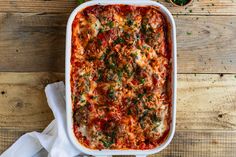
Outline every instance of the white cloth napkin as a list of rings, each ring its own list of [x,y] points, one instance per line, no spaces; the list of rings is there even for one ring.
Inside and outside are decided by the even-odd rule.
[[[0,157],[73,157],[78,155],[82,155],[72,144],[69,140],[67,134],[66,130],[66,126],[65,93],[65,88],[63,82],[59,82],[47,85],[45,89],[47,100],[49,106],[53,112],[55,118],[47,127],[42,133],[35,132],[27,133],[21,137],[7,150]]]

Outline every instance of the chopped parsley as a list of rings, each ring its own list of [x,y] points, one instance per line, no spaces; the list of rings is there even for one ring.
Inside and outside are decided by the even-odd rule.
[[[142,24],[141,27],[140,31],[144,34],[146,34],[146,25]]]
[[[115,69],[116,68],[116,64],[114,63],[110,63],[109,66],[111,69]]]
[[[110,21],[106,24],[111,28],[115,25],[114,24],[113,21]]]
[[[143,99],[141,98],[145,95],[143,94],[138,94],[138,98],[141,99]]]
[[[131,56],[135,58],[137,58],[138,54],[136,51],[135,53],[131,53]]]
[[[133,25],[134,21],[133,20],[129,18],[127,21],[128,26],[129,26]]]
[[[117,72],[118,77],[120,81],[121,81],[123,74],[122,68],[121,70],[120,68]]]
[[[136,105],[139,101],[138,99],[134,99],[133,98],[132,103]]]
[[[99,69],[98,72],[98,77],[97,82],[99,82],[103,80],[103,70]]]
[[[189,32],[186,32],[187,35],[191,35],[193,33]]]
[[[100,56],[99,60],[104,60],[106,56],[106,53],[103,53],[101,57]]]
[[[129,35],[126,31],[124,34],[124,35],[126,38],[130,38],[130,33]]]
[[[100,40],[97,41],[99,47],[100,46],[102,45],[102,41]]]
[[[103,27],[102,29],[101,27],[99,30],[99,33],[103,33],[104,31]]]
[[[190,2],[190,0],[173,0],[174,3],[178,5],[183,6]]]
[[[84,0],[77,0],[77,3],[80,4],[84,3]]]
[[[140,79],[140,83],[143,84],[145,83],[145,78],[141,78],[143,79]]]
[[[154,114],[152,114],[151,119],[153,123],[160,122],[162,120],[158,117],[157,116],[154,112]]]
[[[132,113],[130,107],[127,112],[128,115],[131,115]]]
[[[124,43],[125,41],[123,38],[119,37],[114,41],[115,46],[117,44]]]
[[[116,97],[115,96],[115,92],[113,88],[111,87],[108,92],[108,97],[111,99],[115,99]]]
[[[133,71],[129,70],[129,67],[127,63],[124,67],[124,71],[127,73],[128,77],[131,77],[132,76],[132,72]]]
[[[113,143],[113,141],[108,141],[100,140],[103,144],[105,148],[109,148]]]
[[[152,101],[153,97],[153,95],[149,95],[147,98],[148,101]]]

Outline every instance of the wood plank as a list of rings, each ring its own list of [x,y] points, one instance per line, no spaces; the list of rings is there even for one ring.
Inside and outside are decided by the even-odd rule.
[[[236,32],[236,16],[215,16],[211,17],[201,16],[184,17],[176,17],[177,28],[178,62],[178,72],[181,73],[236,73],[236,38],[235,40]]]
[[[41,32],[8,32],[0,33],[0,71],[64,71],[65,56],[64,52],[65,48],[65,33],[64,29],[54,29],[47,28],[39,30]]]
[[[194,149],[200,147],[200,145],[203,149],[208,142],[204,137],[207,135],[211,136],[216,135],[209,133],[204,133],[204,136],[196,136],[207,130],[216,131],[221,130],[222,134],[217,134],[217,138],[225,134],[225,138],[231,138],[232,134],[231,131],[236,129],[236,74],[219,75],[217,74],[178,74],[178,89],[177,112],[177,130],[180,130],[181,132],[176,135],[178,139],[174,144],[164,155],[183,155],[183,149],[188,144],[190,145],[188,153],[190,155],[198,153],[199,150],[194,151]],[[2,151],[21,135],[26,132],[37,130],[41,131],[53,119],[52,114],[47,105],[44,93],[44,88],[46,84],[64,79],[64,73],[48,73],[44,72],[32,73],[14,73],[0,72],[0,137],[5,136],[9,134],[9,137],[0,138],[1,151]],[[222,138],[219,145],[215,145],[218,149],[218,146],[225,145],[220,151],[224,152],[233,150],[234,147],[227,148],[227,146],[223,138]],[[189,130],[191,134],[191,130],[203,130],[198,133],[192,133],[190,137]],[[203,153],[206,153],[206,149],[210,149],[214,146],[208,145]],[[236,140],[232,138],[233,142],[229,142],[230,146]],[[188,132],[184,133],[184,135],[181,130],[188,130]],[[191,138],[189,143],[186,139],[187,138]]]
[[[178,86],[177,115],[177,129],[208,129],[227,130],[236,129],[236,75],[226,75],[210,74],[212,75],[204,74],[179,74],[178,77]]]
[[[149,156],[152,157],[183,157],[181,156],[192,157],[196,156],[199,157],[221,157],[225,156],[230,157],[234,157],[236,152],[236,131],[222,131],[198,130],[178,130],[175,135],[172,142],[171,143],[167,148],[158,154]]]
[[[225,130],[236,129],[236,75],[226,75],[222,76],[215,74],[210,75],[200,74],[195,75],[191,74],[180,74],[178,77],[178,89],[177,112],[177,129],[221,129]],[[1,90],[0,99],[1,104],[0,117],[0,126],[4,128],[10,128],[31,129],[39,129],[44,127],[51,119],[51,113],[47,105],[44,93],[44,87],[47,83],[64,79],[63,74],[37,73],[3,73],[0,74],[0,92]]]
[[[231,157],[235,157],[236,149],[236,131],[220,131],[200,130],[177,130],[173,139],[169,146],[167,146],[167,148],[162,151],[158,153],[153,155],[149,155],[149,157],[196,157],[194,156],[201,157],[225,157],[223,156]],[[116,157],[136,157],[134,156],[113,156]]]
[[[234,157],[236,152],[236,132],[234,131],[222,131],[200,130],[177,130],[173,139],[169,146],[158,154],[151,155],[148,157],[180,157],[185,156],[189,157],[193,156],[204,157],[220,157],[225,156],[230,157]],[[25,133],[21,131],[17,130],[7,130],[9,131],[0,130],[0,154],[5,150],[19,137]],[[133,156],[113,156],[116,157],[135,157]]]
[[[44,0],[33,0],[35,1],[29,0],[20,0],[22,1],[14,0],[1,0],[0,3],[0,11],[3,12],[43,12],[41,13],[48,12],[53,13],[58,12],[63,13],[67,12],[71,12],[77,5],[77,4],[76,0],[59,0],[61,1],[55,0],[46,1]]]
[[[53,13],[68,13],[72,11],[77,5],[76,0],[62,0],[58,1],[54,0],[47,1],[41,0],[34,1],[28,0],[23,0],[19,1],[15,0],[8,1],[10,0],[1,0],[0,3],[0,11],[3,12],[40,12],[44,13],[48,12]],[[236,1],[234,0],[213,0],[215,1],[209,0],[195,0],[191,5],[186,8],[187,7],[176,7],[172,5],[172,4],[165,0],[156,0],[164,5],[174,14],[179,14],[186,15],[184,14],[199,15],[236,15]]]
[[[0,21],[1,25],[0,30],[0,71],[49,71],[64,72],[65,28],[68,14],[55,14],[17,13],[0,13]],[[209,17],[203,16],[175,16],[177,27],[178,63],[178,73],[236,73],[236,25],[236,16],[213,16]]]
[[[49,14],[45,15],[29,14],[20,14],[2,13],[0,16],[1,27],[0,28],[0,63],[1,61],[0,71],[58,71],[59,68],[62,72],[64,69],[64,64],[65,36],[65,24],[67,17],[66,15],[59,15]]]
[[[47,105],[46,98],[44,92],[45,87],[48,83],[57,81],[62,79],[60,75],[56,75],[48,73],[16,73],[18,74],[12,73],[0,73],[0,105],[1,103],[0,109],[0,129],[7,130],[13,129],[17,129],[22,131],[26,130],[27,131],[43,129],[53,118],[51,111]]]

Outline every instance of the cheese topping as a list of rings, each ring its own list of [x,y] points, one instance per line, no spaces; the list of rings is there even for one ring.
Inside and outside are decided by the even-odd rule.
[[[171,105],[170,94],[167,89],[168,80],[170,80],[170,46],[168,43],[168,29],[166,21],[164,17],[156,7],[143,7],[124,5],[111,5],[103,6],[97,5],[86,8],[78,13],[73,21],[72,32],[71,78],[71,85],[73,112],[73,126],[75,135],[80,143],[91,149],[135,149],[142,150],[154,148],[164,142],[168,135],[171,121],[170,120]]]

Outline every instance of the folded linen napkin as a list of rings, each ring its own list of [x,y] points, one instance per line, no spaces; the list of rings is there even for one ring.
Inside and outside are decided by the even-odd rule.
[[[83,156],[72,144],[69,140],[66,131],[66,126],[65,91],[65,87],[63,82],[58,82],[51,84],[47,85],[45,89],[47,100],[49,106],[53,112],[55,118],[47,127],[42,133],[35,132],[27,133],[21,137],[8,149],[0,156],[3,157],[73,157],[79,155]]]

